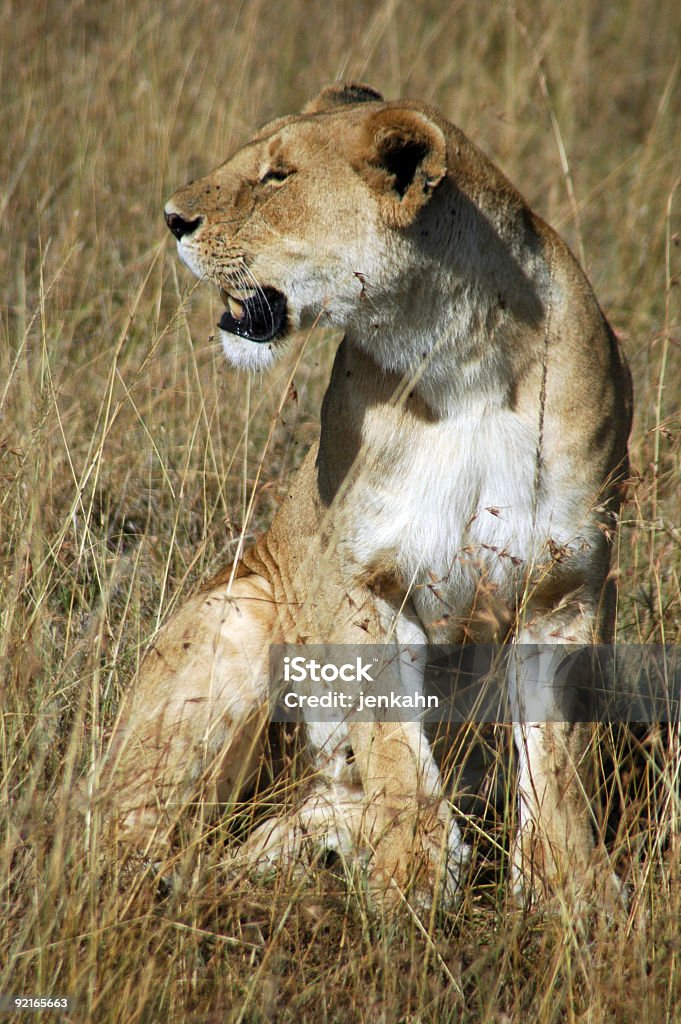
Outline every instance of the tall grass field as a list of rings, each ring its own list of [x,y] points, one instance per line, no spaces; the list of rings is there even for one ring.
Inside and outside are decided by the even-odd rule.
[[[634,643],[681,643],[681,7],[676,0],[374,0],[266,3],[260,0],[3,0],[0,9],[0,988],[2,997],[69,997],[69,1010],[0,1012],[0,1019],[123,1022],[285,1022],[403,1024],[656,1024],[681,1020],[681,735],[665,725],[638,736],[606,763],[608,847],[630,897],[619,919],[596,912],[586,921],[558,902],[521,909],[509,898],[506,826],[472,827],[476,847],[460,905],[422,917],[410,912],[381,922],[356,883],[331,864],[297,875],[274,871],[255,878],[227,870],[230,821],[189,828],[174,863],[176,884],[167,892],[144,864],[132,867],[114,857],[107,820],[78,813],[77,788],[104,748],[118,708],[152,634],[196,584],[230,561],[243,535],[247,543],[266,529],[318,427],[319,410],[338,339],[323,331],[308,338],[295,371],[292,357],[267,376],[250,378],[227,367],[214,334],[222,309],[216,290],[198,284],[179,263],[161,212],[173,190],[219,164],[267,119],[296,110],[337,77],[366,81],[389,97],[433,102],[497,162],[538,212],[568,240],[631,360],[635,389],[632,478],[614,553],[619,584],[618,639]]]

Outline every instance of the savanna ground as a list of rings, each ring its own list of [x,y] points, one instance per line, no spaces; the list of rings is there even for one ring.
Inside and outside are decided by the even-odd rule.
[[[264,119],[298,108],[330,79],[355,76],[385,92],[433,101],[497,161],[539,212],[564,234],[585,266],[632,363],[636,394],[632,486],[617,548],[620,640],[681,641],[681,419],[681,327],[678,302],[681,123],[681,7],[674,0],[554,3],[549,0],[403,0],[272,4],[261,1],[4,2],[0,9],[0,684],[2,688],[0,863],[0,994],[72,996],[74,1021],[555,1022],[681,1020],[681,865],[678,737],[661,730],[639,748],[635,776],[627,763],[616,770],[610,798],[614,807],[629,784],[629,808],[609,841],[632,892],[630,911],[614,922],[596,913],[586,929],[561,906],[522,912],[508,903],[504,856],[488,840],[458,909],[421,921],[410,915],[384,926],[368,913],[361,888],[323,866],[296,881],[275,875],[254,881],[224,873],[222,833],[189,831],[177,868],[184,880],[176,893],[162,897],[145,871],[121,874],[106,856],[107,827],[94,816],[86,826],[74,809],[74,787],[101,750],[119,702],[150,636],[183,594],[229,559],[243,530],[247,541],[268,525],[294,469],[313,437],[335,341],[326,335],[309,338],[290,387],[291,361],[263,380],[238,376],[224,365],[213,337],[220,301],[179,266],[160,211],[173,189],[225,158]]]

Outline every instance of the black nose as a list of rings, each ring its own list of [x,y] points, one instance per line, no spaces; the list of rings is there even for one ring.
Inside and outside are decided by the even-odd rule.
[[[175,212],[165,212],[164,214],[167,225],[169,229],[178,240],[187,235],[193,233],[203,221],[201,217],[188,221]]]

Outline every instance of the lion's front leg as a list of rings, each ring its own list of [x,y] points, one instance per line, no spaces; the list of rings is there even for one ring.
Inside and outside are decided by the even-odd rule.
[[[197,798],[222,804],[237,799],[255,780],[259,771],[268,716],[267,651],[276,622],[275,606],[265,581],[255,575],[236,579],[228,596],[224,585],[194,595],[164,625],[147,654],[123,704],[108,751],[97,770],[96,788],[119,825],[119,838],[143,851],[163,842],[184,807]]]
[[[431,906],[434,901],[451,902],[458,892],[460,867],[468,854],[445,793],[441,776],[418,712],[412,720],[389,721],[378,718],[372,721],[349,721],[348,734],[364,794],[366,812],[371,822],[371,829],[364,832],[369,858],[369,888],[379,903],[387,907],[401,905],[406,897],[412,905],[421,909]],[[423,695],[424,685],[426,635],[412,608],[404,605],[397,620],[394,640],[395,656],[390,661],[390,688],[403,695]],[[378,599],[375,605],[384,622],[392,611]],[[388,627],[386,636],[394,631]]]
[[[424,796],[422,773],[407,782],[408,790],[397,790],[384,776],[372,799],[367,799],[366,778],[363,783],[333,778],[325,765],[320,768],[310,791],[292,812],[268,819],[257,826],[235,856],[236,862],[257,870],[283,866],[295,871],[305,871],[333,852],[348,868],[359,862],[366,867],[366,878],[370,895],[383,910],[398,907],[406,900],[417,909],[428,909],[437,897],[450,901],[458,891],[458,870],[462,857],[459,833],[443,803],[434,792]],[[379,737],[381,730],[368,725],[366,740],[375,749],[378,738],[382,759],[395,753],[396,735]],[[405,759],[411,760],[415,738],[402,738],[400,773]],[[397,774],[397,767],[393,762],[391,775]],[[372,782],[379,782],[375,773]]]
[[[517,761],[518,809],[518,828],[512,852],[512,867],[516,892],[524,896],[558,894],[566,895],[573,903],[597,898],[611,910],[619,897],[619,885],[609,866],[604,849],[597,847],[594,840],[596,822],[593,804],[592,751],[594,728],[592,723],[581,721],[570,706],[571,696],[563,690],[554,672],[561,659],[556,643],[593,643],[593,620],[581,607],[566,621],[565,608],[559,620],[546,616],[521,631],[513,651],[509,668]]]
[[[373,826],[370,836],[370,889],[379,901],[388,906],[399,906],[406,897],[417,908],[428,908],[436,900],[451,901],[458,892],[460,867],[467,854],[449,804],[443,793],[441,779],[426,737],[420,724],[416,722],[353,723],[349,730],[354,754],[361,775],[366,804]]]

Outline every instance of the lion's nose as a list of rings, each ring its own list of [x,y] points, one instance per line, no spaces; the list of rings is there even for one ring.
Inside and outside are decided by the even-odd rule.
[[[202,218],[198,217],[193,220],[187,220],[175,211],[166,208],[164,214],[167,226],[174,236],[179,240],[185,236],[194,232],[202,222]]]

